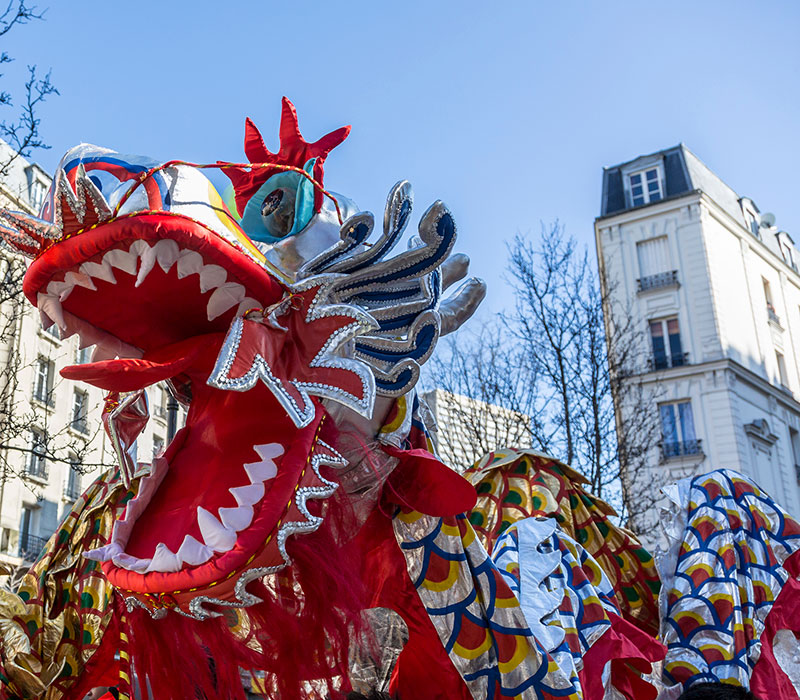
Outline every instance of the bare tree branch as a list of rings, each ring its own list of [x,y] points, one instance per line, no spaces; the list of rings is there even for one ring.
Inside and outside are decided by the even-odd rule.
[[[8,143],[14,151],[0,162],[0,176],[7,174],[11,164],[19,157],[27,158],[36,149],[45,149],[50,148],[41,137],[38,109],[48,97],[59,93],[51,81],[51,75],[49,71],[42,77],[38,76],[36,65],[28,65],[28,78],[24,85],[23,97],[18,116],[13,120],[0,122],[0,137]],[[43,19],[45,11],[39,11],[36,5],[27,5],[26,0],[11,0],[0,16],[0,37],[4,36],[16,26]],[[3,89],[0,93],[0,106],[12,107],[14,103],[11,92]],[[0,54],[0,65],[10,63],[13,59],[5,51]]]
[[[588,252],[578,248],[557,223],[542,230],[536,241],[517,236],[509,248],[509,273],[516,297],[513,311],[479,329],[476,334],[459,336],[433,361],[429,373],[433,385],[445,390],[434,397],[438,414],[449,424],[439,429],[439,447],[445,455],[458,455],[468,464],[486,452],[508,446],[531,446],[572,465],[590,479],[592,491],[617,505],[622,518],[633,527],[642,526],[641,516],[654,504],[658,489],[651,477],[642,478],[653,461],[661,435],[657,405],[658,384],[646,385],[639,377],[650,353],[646,330],[624,308],[611,315],[607,314],[614,285],[598,278]]]

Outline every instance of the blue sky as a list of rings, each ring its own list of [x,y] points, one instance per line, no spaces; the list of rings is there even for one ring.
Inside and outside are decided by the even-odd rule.
[[[593,218],[598,214],[602,168],[683,141],[738,192],[752,197],[763,210],[775,212],[778,224],[800,240],[798,113],[800,109],[800,4],[793,2],[694,1],[646,2],[348,2],[186,1],[121,3],[92,0],[62,0],[49,6],[45,21],[14,29],[0,47],[17,59],[2,79],[2,89],[18,91],[25,63],[48,67],[61,93],[42,108],[42,133],[53,148],[35,156],[50,171],[66,149],[80,140],[161,159],[180,158],[201,161],[242,159],[243,118],[252,116],[269,146],[276,147],[281,95],[296,102],[303,132],[310,141],[343,124],[353,124],[352,135],[328,159],[325,184],[380,215],[388,188],[398,179],[408,178],[415,189],[418,215],[437,197],[449,204],[459,224],[459,248],[473,257],[473,270],[491,285],[485,314],[511,302],[504,284],[505,242],[517,233],[538,232],[540,223],[559,219],[574,236],[593,247]]]

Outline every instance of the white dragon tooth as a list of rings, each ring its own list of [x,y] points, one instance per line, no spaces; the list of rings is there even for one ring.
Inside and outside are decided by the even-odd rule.
[[[220,507],[218,511],[221,522],[227,529],[239,532],[247,528],[252,522],[254,511],[252,506],[240,506],[233,508]]]
[[[90,560],[102,562],[112,560],[113,557],[122,553],[122,549],[118,542],[111,542],[108,544],[103,546],[83,553],[83,557]]]
[[[42,328],[46,330],[52,326],[54,322],[47,314],[43,309],[39,309],[40,319],[41,324]]]
[[[74,316],[68,314],[65,318],[65,326],[61,332],[61,338],[62,340],[72,336],[79,331],[80,323]]]
[[[200,542],[194,537],[190,535],[186,535],[177,553],[178,558],[184,563],[193,566],[202,564],[209,560],[213,555],[213,550],[206,545]]]
[[[116,356],[116,352],[112,349],[109,348],[101,342],[98,342],[92,354],[91,363],[114,359]]]
[[[163,271],[167,273],[178,259],[180,252],[177,242],[171,239],[162,239],[155,244],[154,249],[156,252],[156,260]]]
[[[137,267],[137,256],[119,249],[115,249],[106,253],[103,258],[104,263],[107,263],[112,266],[124,271],[131,275],[135,275]]]
[[[181,250],[177,262],[177,273],[178,279],[182,279],[187,276],[193,274],[199,274],[203,267],[203,258],[199,253],[189,250]]]
[[[237,503],[242,506],[252,506],[259,502],[263,497],[265,492],[264,482],[258,481],[245,486],[233,487],[228,490],[234,497]]]
[[[143,239],[136,239],[131,245],[129,249],[129,253],[133,254],[141,258],[145,251],[150,250],[151,246]]]
[[[270,460],[260,462],[245,464],[244,469],[251,481],[251,483],[257,483],[266,481],[274,478],[277,473],[277,469],[274,463]]]
[[[242,301],[245,295],[245,289],[242,285],[232,282],[226,282],[215,290],[210,297],[207,306],[207,312],[208,320],[211,321]]]
[[[79,348],[82,349],[95,344],[99,342],[104,335],[102,331],[100,331],[90,324],[86,323],[80,327],[78,331],[79,337]]]
[[[216,517],[208,511],[202,507],[197,507],[197,517],[199,528],[205,544],[213,550],[217,552],[226,552],[232,549],[236,541],[236,533],[228,528],[224,527]]]
[[[227,274],[224,268],[213,264],[208,265],[204,265],[199,274],[200,278],[200,288],[202,294],[209,290],[220,286],[226,282]]]
[[[145,248],[139,246],[142,251],[140,256],[141,258],[141,262],[135,285],[138,288],[146,278],[148,274],[152,271],[156,261],[156,253],[155,249],[148,246]],[[143,241],[136,241],[134,245],[138,243],[143,243]],[[133,251],[134,246],[131,246],[131,251]]]
[[[151,559],[141,559],[125,553],[112,556],[112,561],[116,566],[140,573],[145,573],[151,562]]]
[[[267,444],[262,444],[254,445],[254,450],[265,460],[269,460],[274,459],[283,455],[285,450],[283,446],[279,443],[269,443]]]
[[[80,266],[79,271],[94,278],[103,280],[112,284],[116,284],[116,282],[111,265],[107,262],[99,263],[88,261]]]
[[[90,276],[81,272],[70,271],[65,274],[65,283],[71,286],[81,286],[93,291],[97,289]]]
[[[242,316],[248,311],[252,309],[259,309],[264,306],[257,300],[250,297],[246,297],[239,305],[237,309],[236,316]]]
[[[177,554],[173,552],[163,543],[158,543],[155,548],[155,552],[146,570],[146,573],[155,571],[160,572],[176,572],[180,570],[181,566],[181,562]]]
[[[47,288],[46,293],[56,297],[61,297],[62,293],[68,290],[71,291],[74,285],[68,283],[64,281],[54,281],[49,282]]]
[[[48,294],[37,293],[37,308],[43,311],[50,318],[62,329],[66,327],[61,303],[58,298]]]

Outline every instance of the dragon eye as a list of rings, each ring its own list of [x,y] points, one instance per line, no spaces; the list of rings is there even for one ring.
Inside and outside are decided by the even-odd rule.
[[[264,199],[261,206],[261,214],[264,225],[271,236],[282,238],[290,232],[294,223],[296,191],[290,188],[280,187],[269,193]]]
[[[283,189],[276,189],[264,198],[261,208],[261,214],[266,217],[274,212],[280,204],[284,195]]]

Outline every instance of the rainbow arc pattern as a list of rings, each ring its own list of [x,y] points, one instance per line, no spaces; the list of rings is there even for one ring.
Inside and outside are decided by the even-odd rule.
[[[632,532],[613,524],[608,518],[617,514],[610,505],[585,490],[586,478],[563,463],[533,450],[509,448],[488,453],[465,473],[478,492],[478,501],[468,517],[484,545],[490,552],[500,536],[517,521],[533,516],[554,517],[561,529],[589,553],[606,574],[613,587],[623,617],[654,637],[659,630],[658,600],[660,583],[654,560]]]
[[[717,470],[689,480],[688,501],[685,514],[686,522],[681,540],[673,544],[674,570],[666,573],[662,601],[665,610],[662,637],[668,649],[664,667],[665,680],[681,684],[718,680],[747,687],[752,670],[758,658],[764,622],[789,575],[781,564],[800,548],[800,524],[792,518],[750,479],[730,470]]]

